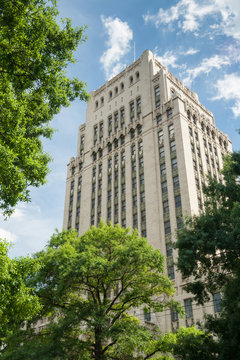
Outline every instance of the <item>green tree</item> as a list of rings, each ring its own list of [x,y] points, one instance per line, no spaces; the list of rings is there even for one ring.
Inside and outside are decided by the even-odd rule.
[[[8,256],[8,252],[9,244],[1,240],[0,245],[0,351],[4,349],[7,344],[7,338],[18,331],[23,322],[29,320],[40,311],[40,305],[38,297],[34,295],[33,290],[31,287],[26,286],[26,279],[40,268],[37,261],[30,258],[10,259]]]
[[[222,312],[220,316],[213,317],[209,317],[205,326],[210,330],[218,337],[220,359],[240,359],[240,348],[239,344],[240,332],[240,314],[239,310],[240,298],[240,290],[239,286],[240,280],[240,186],[239,182],[240,170],[240,153],[236,152],[226,157],[223,170],[224,182],[220,183],[213,179],[209,179],[209,183],[204,190],[206,197],[205,206],[205,210],[199,215],[186,220],[184,228],[178,234],[178,239],[176,245],[179,251],[178,266],[184,276],[193,276],[193,280],[186,287],[187,291],[192,292],[199,303],[203,303],[207,300],[212,300],[211,294],[221,291],[223,298],[222,305]]]
[[[156,339],[159,334],[155,332],[151,332],[141,324],[139,320],[132,315],[134,310],[147,309],[158,312],[168,307],[179,308],[179,304],[172,300],[171,296],[174,292],[172,283],[164,274],[164,258],[158,250],[153,250],[145,238],[140,238],[136,231],[130,234],[128,229],[110,225],[101,222],[98,228],[93,227],[79,238],[75,230],[67,231],[53,235],[46,249],[35,255],[42,266],[37,275],[32,278],[32,286],[34,285],[42,307],[41,317],[51,317],[52,321],[44,330],[37,334],[32,332],[30,325],[26,331],[20,330],[9,342],[8,348],[2,356],[3,359],[82,359],[148,359],[149,355],[141,355],[146,351],[146,346]]]
[[[60,27],[56,19],[58,14],[55,1],[39,0],[0,0],[0,110],[0,207],[6,215],[10,215],[19,201],[30,201],[29,186],[38,187],[46,181],[50,156],[42,150],[41,137],[50,138],[53,131],[49,124],[53,117],[63,107],[69,106],[70,102],[76,98],[87,101],[88,95],[85,89],[85,84],[76,78],[70,80],[65,73],[68,64],[75,62],[73,54],[79,44],[85,40],[83,27],[79,28],[72,28],[70,19],[65,19]]]

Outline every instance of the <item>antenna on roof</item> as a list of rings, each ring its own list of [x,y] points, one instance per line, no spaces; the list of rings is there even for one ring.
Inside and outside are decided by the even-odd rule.
[[[136,59],[135,46],[135,41],[134,43],[134,63]]]

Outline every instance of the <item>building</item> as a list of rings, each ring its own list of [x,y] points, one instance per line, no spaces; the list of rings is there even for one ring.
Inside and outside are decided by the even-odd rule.
[[[157,60],[150,51],[146,50],[139,59],[97,90],[92,92],[92,98],[87,107],[86,123],[79,127],[77,156],[72,158],[68,166],[64,215],[64,228],[76,228],[80,234],[86,231],[90,225],[97,225],[101,218],[108,222],[118,223],[138,230],[155,248],[159,248],[166,258],[167,275],[175,282],[176,298],[185,306],[186,318],[180,320],[174,312],[167,311],[163,314],[146,314],[145,321],[157,323],[164,330],[176,329],[180,325],[191,325],[193,321],[201,320],[204,314],[218,311],[219,294],[215,294],[211,302],[202,307],[197,307],[192,301],[190,295],[184,292],[183,287],[186,280],[174,269],[175,250],[170,246],[176,230],[182,226],[182,215],[198,213],[202,208],[203,201],[202,184],[207,173],[222,181],[219,171],[222,166],[222,155],[231,149],[231,143],[228,137],[216,128],[213,114],[200,104],[197,95],[189,90],[164,67]]]

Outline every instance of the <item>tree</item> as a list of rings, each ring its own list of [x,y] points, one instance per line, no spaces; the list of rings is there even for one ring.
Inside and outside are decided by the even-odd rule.
[[[0,0],[0,110],[0,207],[6,215],[10,215],[19,201],[30,201],[29,186],[38,187],[46,181],[50,156],[42,150],[41,137],[50,138],[53,132],[49,124],[55,114],[59,112],[62,106],[69,106],[70,102],[76,98],[87,101],[88,97],[85,88],[85,84],[76,78],[70,79],[66,76],[65,71],[69,63],[75,62],[73,52],[81,42],[85,40],[83,27],[79,28],[72,28],[70,19],[65,19],[60,27],[56,20],[58,13],[56,6],[56,1],[38,0]]]
[[[9,244],[1,240],[0,245],[0,305],[1,303],[0,312],[0,351],[6,348],[7,342],[7,338],[17,332],[24,321],[31,320],[33,316],[37,314],[41,308],[38,297],[33,294],[33,289],[25,284],[27,278],[39,269],[39,265],[37,261],[30,258],[10,259],[8,256],[8,250]]]
[[[223,170],[224,182],[220,183],[213,179],[209,179],[209,184],[205,187],[204,191],[206,198],[204,212],[185,221],[185,226],[178,234],[176,246],[179,252],[178,267],[185,276],[193,276],[193,280],[187,285],[186,289],[194,294],[196,300],[200,303],[212,299],[210,295],[220,291],[223,297],[222,304],[222,312],[220,316],[213,317],[209,317],[205,326],[210,330],[218,337],[220,359],[235,359],[240,358],[240,349],[239,345],[240,331],[240,314],[239,310],[240,296],[239,281],[240,283],[240,186],[239,182],[240,170],[240,153],[236,152],[226,157]]]
[[[38,333],[34,333],[30,325],[25,331],[21,330],[9,342],[9,349],[2,355],[2,359],[20,359],[24,358],[33,359],[94,359],[98,360],[107,359],[146,359],[150,357],[143,354],[148,344],[155,339],[158,334],[150,332],[133,314],[134,308],[138,312],[142,309],[159,312],[168,307],[179,308],[179,304],[170,298],[174,291],[171,281],[164,274],[164,258],[158,250],[153,250],[145,238],[140,238],[135,230],[131,235],[128,229],[110,225],[101,222],[98,228],[93,227],[79,238],[75,230],[67,231],[53,235],[46,249],[36,254],[36,258],[42,265],[37,275],[31,279],[31,286],[34,286],[42,306],[41,317],[51,317],[52,321],[46,328]]]

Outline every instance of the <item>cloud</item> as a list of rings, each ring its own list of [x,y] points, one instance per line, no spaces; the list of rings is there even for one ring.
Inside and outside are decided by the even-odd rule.
[[[158,48],[155,48],[154,53],[154,54],[157,59],[162,65],[167,67],[170,66],[173,68],[177,68],[180,67],[176,62],[178,58],[178,57],[177,53],[173,53],[173,51],[167,51],[161,56],[157,54],[158,52]]]
[[[215,87],[217,91],[217,92],[216,96],[211,99],[214,100],[219,100],[224,99],[230,101],[228,100],[233,100],[235,105],[231,108],[235,117],[239,117],[240,115],[240,75],[239,77],[236,73],[232,73],[230,74],[225,74],[223,79],[219,79],[216,84]]]
[[[130,43],[133,38],[133,33],[129,26],[127,22],[123,22],[118,18],[107,17],[101,16],[101,20],[107,33],[109,37],[107,43],[108,49],[101,55],[100,62],[102,63],[107,79],[109,79],[114,76],[126,66],[121,60],[130,50]]]
[[[193,80],[197,77],[202,74],[208,74],[211,70],[216,69],[221,69],[222,67],[223,66],[232,64],[228,56],[224,55],[215,55],[209,58],[204,58],[200,64],[194,68],[191,69],[187,69],[185,73],[187,75],[186,76],[183,80],[184,83],[188,86],[190,86]]]
[[[17,238],[17,236],[13,233],[6,230],[2,228],[0,228],[0,238],[2,239],[6,239],[9,243],[16,242]]]
[[[184,32],[192,32],[196,34],[205,19],[206,20],[210,21],[209,27],[214,31],[230,36],[236,39],[240,39],[240,4],[239,0],[208,0],[200,3],[195,0],[180,0],[176,5],[166,9],[160,8],[156,14],[151,15],[149,14],[143,15],[144,20],[146,23],[151,22],[158,28],[163,25],[167,25],[170,29],[174,24]]]
[[[183,53],[183,54],[187,56],[188,55],[194,55],[199,52],[199,50],[191,48],[187,50]]]

